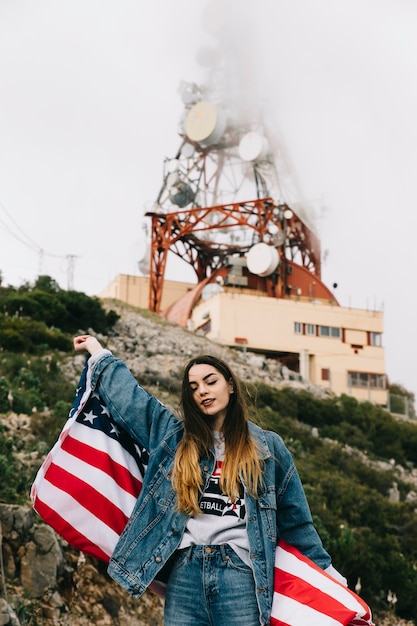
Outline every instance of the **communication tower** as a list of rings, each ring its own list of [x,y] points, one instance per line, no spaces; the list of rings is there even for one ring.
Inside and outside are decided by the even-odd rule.
[[[337,304],[333,295],[321,280],[320,243],[314,232],[286,201],[281,191],[275,159],[267,133],[260,123],[252,124],[235,118],[226,105],[213,94],[193,83],[181,83],[180,90],[184,108],[179,127],[180,145],[174,157],[165,160],[162,185],[153,208],[146,215],[151,219],[149,256],[141,261],[140,268],[150,276],[149,309],[162,314],[170,320],[185,326],[198,299],[203,295],[221,288],[234,287],[249,293],[261,293],[272,298],[296,298],[325,299]],[[168,252],[178,256],[194,269],[197,285],[167,309],[161,312],[161,302]]]

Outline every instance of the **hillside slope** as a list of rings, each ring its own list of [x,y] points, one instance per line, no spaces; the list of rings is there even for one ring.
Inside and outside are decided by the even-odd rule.
[[[417,517],[413,509],[417,504],[417,473],[411,462],[403,465],[351,447],[349,439],[336,441],[334,437],[321,437],[322,427],[317,428],[308,418],[315,419],[312,407],[316,401],[327,411],[336,400],[328,392],[311,385],[307,387],[297,380],[289,380],[279,363],[251,354],[227,349],[150,314],[112,301],[107,305],[118,312],[120,318],[109,335],[99,337],[104,345],[125,361],[139,381],[175,411],[184,363],[192,356],[204,353],[216,354],[230,363],[257,407],[254,417],[262,424],[281,433],[293,453],[303,479],[317,525],[325,543],[334,557],[336,566],[349,577],[352,587],[361,576],[364,597],[372,604],[377,603],[378,624],[406,624],[392,612],[396,609],[406,617],[417,619],[412,598],[402,598],[401,593],[417,595],[417,579],[405,585],[398,573],[398,567],[404,568],[404,551],[415,563],[417,546]],[[77,625],[106,624],[159,626],[163,622],[161,601],[149,591],[141,601],[134,600],[108,579],[103,564],[78,554],[42,523],[26,504],[0,504],[4,571],[3,580],[3,604],[0,599],[0,622],[4,624],[72,624]],[[33,417],[10,414],[0,417],[15,447],[15,456],[23,466],[30,467],[33,475],[45,456],[46,448],[38,442],[34,446]],[[62,359],[60,370],[75,387],[85,360],[83,355],[73,354]],[[388,603],[385,596],[390,589],[398,595],[398,605]],[[392,545],[393,556],[386,553],[386,544]],[[94,329],[83,328],[79,331],[94,333]],[[374,552],[369,556],[366,541]]]

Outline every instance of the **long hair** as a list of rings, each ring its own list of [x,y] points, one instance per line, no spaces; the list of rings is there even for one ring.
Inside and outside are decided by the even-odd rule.
[[[195,515],[200,513],[199,502],[199,494],[202,490],[202,474],[199,462],[202,458],[207,457],[213,445],[213,433],[205,415],[196,404],[189,382],[189,370],[196,364],[207,364],[213,366],[233,387],[222,429],[225,443],[225,455],[220,482],[221,490],[233,501],[238,497],[242,479],[250,494],[256,497],[262,482],[262,469],[255,442],[249,433],[247,406],[238,379],[226,363],[219,358],[209,355],[203,355],[192,359],[185,365],[179,410],[184,423],[184,436],[177,449],[172,480],[178,499],[178,509],[188,514]]]

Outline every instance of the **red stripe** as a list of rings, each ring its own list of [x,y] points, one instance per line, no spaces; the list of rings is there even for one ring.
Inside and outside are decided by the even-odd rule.
[[[297,548],[288,544],[282,539],[280,539],[278,547],[295,556],[298,560],[303,562],[324,577],[328,577],[332,580],[334,580],[317,565],[300,552]],[[368,624],[372,625],[370,608],[369,607],[362,598],[361,598],[350,589],[346,588],[346,590],[355,600],[362,607],[363,613],[364,624]],[[279,583],[277,569],[275,571],[274,584]],[[291,579],[294,575],[294,580],[299,580],[295,575],[287,574]],[[351,620],[356,617],[356,612],[351,612],[352,616]],[[279,577],[285,572],[279,571]],[[303,583],[307,585],[309,583]]]
[[[291,626],[291,625],[286,623],[272,616],[271,615],[270,622],[271,626]]]
[[[302,603],[319,612],[338,620],[343,624],[347,619],[351,620],[356,617],[357,611],[350,609],[330,595],[324,591],[313,586],[309,583],[294,575],[281,570],[275,570],[274,591],[279,593]]]
[[[34,504],[35,509],[45,522],[48,524],[72,546],[88,555],[109,563],[110,556],[106,554],[103,550],[93,543],[58,514],[46,504],[37,498]]]
[[[129,493],[135,497],[139,495],[142,486],[142,482],[134,476],[122,465],[111,459],[110,454],[96,449],[89,445],[79,441],[68,435],[62,443],[61,448],[68,453],[97,468],[111,476],[123,490]]]
[[[74,475],[54,464],[51,464],[45,476],[48,481],[56,487],[74,497],[75,493],[77,502],[110,528],[120,536],[127,523],[128,517],[116,505],[87,483]]]

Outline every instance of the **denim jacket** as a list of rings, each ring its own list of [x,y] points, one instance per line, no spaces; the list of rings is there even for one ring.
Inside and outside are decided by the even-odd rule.
[[[168,409],[139,385],[124,363],[106,350],[90,360],[91,388],[99,392],[115,420],[141,445],[149,451],[149,464],[144,478],[143,487],[128,523],[119,539],[109,564],[108,573],[133,596],[139,597],[158,575],[180,544],[189,516],[176,510],[176,496],[171,480],[175,452],[184,432],[183,423]],[[269,624],[273,595],[275,547],[280,536],[325,570],[332,562],[314,527],[305,494],[291,455],[280,436],[272,432],[265,431],[249,421],[250,433],[257,443],[264,466],[263,477],[264,485],[256,500],[245,490],[248,538],[260,616],[260,625]],[[204,483],[210,479],[214,465],[214,453],[200,462]]]

